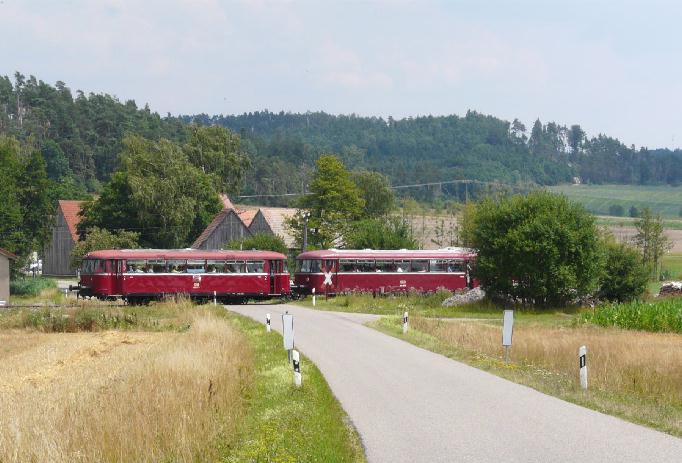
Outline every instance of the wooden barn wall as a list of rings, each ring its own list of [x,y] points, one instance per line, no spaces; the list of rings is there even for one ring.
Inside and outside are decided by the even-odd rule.
[[[261,233],[268,234],[274,234],[268,223],[265,219],[264,215],[260,212],[258,212],[252,221],[249,227],[249,230],[253,235]]]
[[[54,228],[53,227],[52,238],[45,248],[43,263],[43,274],[55,276],[70,275],[76,275],[76,270],[70,266],[70,258],[74,243],[62,212],[63,211],[59,210]]]
[[[226,243],[230,241],[243,238],[249,235],[249,231],[234,213],[228,213],[225,218],[198,248],[203,250],[220,249],[224,247]]]

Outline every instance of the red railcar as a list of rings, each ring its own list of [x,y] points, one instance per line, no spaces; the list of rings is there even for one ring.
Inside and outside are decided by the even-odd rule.
[[[317,294],[333,294],[354,291],[367,291],[383,293],[402,292],[413,290],[424,292],[429,292],[444,288],[452,291],[477,286],[477,282],[470,273],[475,264],[476,255],[473,250],[465,248],[447,248],[438,250],[326,250],[303,252],[297,258],[297,267],[294,280],[296,289],[304,294],[309,294],[314,287]]]
[[[195,299],[216,299],[222,302],[237,302],[249,299],[265,299],[290,295],[290,279],[286,264],[288,259],[283,254],[266,251],[207,251],[184,249],[180,250],[105,250],[88,253],[80,269],[80,280],[77,289],[82,296],[104,299],[123,299],[131,303],[142,303],[168,295],[183,294]]]

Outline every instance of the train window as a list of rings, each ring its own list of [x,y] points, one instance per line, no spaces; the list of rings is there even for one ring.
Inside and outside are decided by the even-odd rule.
[[[244,273],[246,272],[245,263],[244,261],[228,261],[225,267],[225,271],[228,273]]]
[[[185,273],[187,268],[187,261],[183,260],[168,260],[168,271],[171,273]]]
[[[322,261],[316,259],[310,260],[312,259],[303,259],[298,261],[299,268],[299,272],[304,273],[318,273],[322,272]]]
[[[145,265],[145,261],[143,260],[127,260],[126,265],[126,273],[143,273],[144,271]]]
[[[401,260],[403,261],[395,261],[395,265],[396,269],[395,271],[402,273],[403,272],[410,272],[410,261],[406,260]]]
[[[207,272],[210,273],[223,273],[224,271],[225,265],[225,261],[219,260],[208,260],[207,263]]]
[[[166,273],[166,261],[162,259],[152,259],[147,261],[147,273]]]
[[[411,270],[413,272],[428,272],[428,264],[429,264],[427,260],[414,260],[412,261]]]
[[[288,264],[286,260],[282,261],[281,262],[281,272],[284,273],[288,273]]]
[[[431,272],[452,272],[452,268],[448,260],[438,260],[434,259],[430,261],[430,268]]]
[[[264,262],[262,261],[248,261],[246,262],[247,272],[250,273],[263,273],[264,269]]]
[[[372,260],[358,260],[357,263],[357,270],[355,271],[364,272],[374,272],[375,270],[375,262]]]
[[[466,270],[466,265],[464,261],[462,260],[451,260],[450,263],[450,267],[452,272],[465,272]]]
[[[339,271],[342,272],[354,272],[356,268],[356,262],[355,260],[351,260],[341,259],[339,262]]]
[[[87,274],[91,273],[91,269],[90,271],[91,266],[90,265],[92,261],[88,259],[86,259],[82,261],[81,268],[81,274]]]
[[[187,273],[203,273],[206,271],[205,266],[205,261],[203,260],[188,260],[187,265]]]
[[[392,261],[376,261],[376,271],[379,272],[394,272],[396,271],[394,262]]]

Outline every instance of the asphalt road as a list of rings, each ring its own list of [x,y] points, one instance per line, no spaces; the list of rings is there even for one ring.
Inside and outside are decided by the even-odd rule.
[[[264,322],[266,313],[271,312],[273,329],[282,330],[281,314],[286,310],[294,314],[295,346],[317,365],[359,432],[370,462],[682,462],[682,440],[650,429],[562,401],[380,333],[362,325],[375,316],[317,311],[291,305],[239,305],[228,309]],[[301,367],[305,386],[305,363]]]

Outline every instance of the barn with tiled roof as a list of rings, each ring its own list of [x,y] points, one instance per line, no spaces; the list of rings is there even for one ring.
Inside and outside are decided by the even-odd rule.
[[[76,275],[76,269],[70,266],[71,253],[75,244],[79,239],[77,231],[77,226],[80,220],[79,213],[82,207],[83,201],[66,200],[59,200],[55,221],[52,231],[52,237],[50,241],[46,246],[44,251],[43,268],[43,275],[62,276]]]

